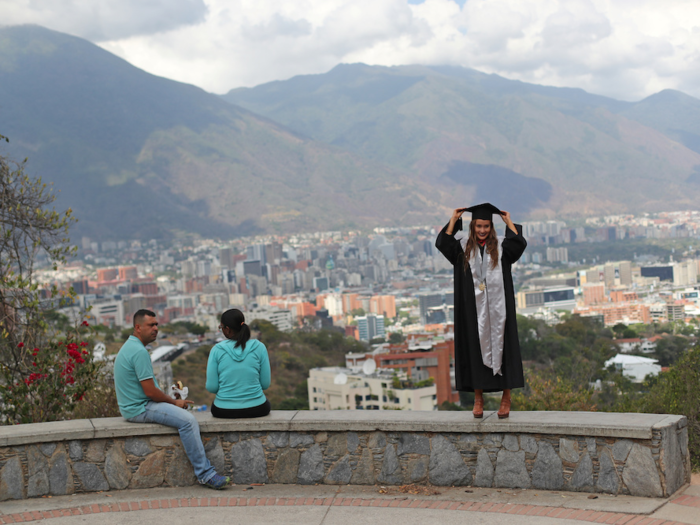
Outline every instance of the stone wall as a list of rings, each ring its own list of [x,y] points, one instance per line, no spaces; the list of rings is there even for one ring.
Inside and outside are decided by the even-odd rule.
[[[213,419],[209,414],[198,414],[206,453],[219,472],[230,475],[235,483],[340,484],[419,484],[563,490],[655,497],[668,497],[691,479],[685,416],[548,412],[514,412],[509,419],[500,421],[490,412],[480,422],[464,412],[304,412],[277,411],[262,419],[230,421]],[[0,501],[80,492],[191,485],[197,482],[176,432],[164,426],[131,424],[120,418],[110,418],[0,427]]]

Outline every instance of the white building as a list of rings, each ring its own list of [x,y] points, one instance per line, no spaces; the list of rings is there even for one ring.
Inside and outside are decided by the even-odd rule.
[[[113,327],[119,327],[124,326],[124,306],[122,300],[110,298],[91,299],[90,304],[92,308],[89,313],[90,316],[94,317],[96,323],[106,325]]]
[[[675,286],[693,285],[697,283],[698,264],[696,260],[689,260],[673,264],[673,282]]]
[[[257,319],[265,320],[270,322],[281,331],[291,331],[293,327],[292,320],[292,315],[291,311],[274,307],[263,307],[250,310],[244,313],[246,321],[248,324]]]
[[[377,370],[370,374],[346,368],[336,367],[312,368],[309,373],[308,386],[309,406],[310,410],[437,410],[437,390],[435,385],[418,388],[394,388],[392,384],[394,375],[392,371]]]
[[[616,356],[606,361],[604,365],[606,368],[613,365],[625,375],[630,378],[633,382],[642,382],[647,375],[658,375],[661,371],[661,366],[657,364],[658,360],[650,358],[639,356],[624,354],[617,354]]]

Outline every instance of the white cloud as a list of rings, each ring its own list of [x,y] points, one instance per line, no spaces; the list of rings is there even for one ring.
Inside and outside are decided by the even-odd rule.
[[[153,34],[174,29],[181,26],[200,22],[204,19],[207,9],[204,0],[54,0],[47,1],[37,0],[0,0],[0,11],[3,25],[36,24],[84,38],[96,42],[126,38],[141,34]]]
[[[365,62],[370,64],[391,65],[423,63],[460,65],[529,82],[576,87],[622,99],[635,100],[666,88],[679,89],[700,98],[700,4],[689,0],[471,0],[461,5],[453,0],[427,0],[418,4],[404,0],[301,0],[283,3],[276,0],[57,0],[50,2],[0,0],[5,23],[35,23],[88,38],[145,70],[221,93],[238,86],[250,86],[295,75],[325,72],[340,62]]]

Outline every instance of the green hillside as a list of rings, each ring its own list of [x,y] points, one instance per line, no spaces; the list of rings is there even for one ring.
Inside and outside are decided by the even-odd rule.
[[[249,234],[264,231],[291,231],[433,221],[446,213],[436,209],[441,198],[420,181],[413,180],[405,171],[369,161],[336,147],[315,141],[239,107],[233,106],[199,88],[150,75],[84,40],[34,26],[0,27],[0,125],[2,134],[11,138],[4,154],[16,159],[29,158],[28,170],[61,189],[58,205],[72,207],[80,221],[74,233],[103,238],[158,237],[178,230],[225,236]]]
[[[462,68],[406,66],[388,68],[355,64],[338,66],[324,75],[301,76],[248,89],[234,89],[222,98],[266,116],[312,138],[343,147],[358,154],[409,171],[436,189],[448,189],[458,201],[496,200],[505,208],[541,216],[651,210],[691,207],[699,195],[698,185],[686,182],[700,163],[700,156],[659,125],[634,114],[635,105],[585,93],[581,90],[530,85]]]

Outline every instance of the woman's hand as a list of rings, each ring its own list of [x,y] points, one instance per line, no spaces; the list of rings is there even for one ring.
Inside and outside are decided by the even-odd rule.
[[[454,227],[456,223],[462,216],[465,211],[464,207],[454,210],[449,222],[449,224],[446,230],[446,235],[452,235]]]
[[[507,226],[510,229],[515,233],[517,234],[517,230],[513,223],[511,219],[510,213],[504,210],[501,210],[501,217],[504,222]]]

